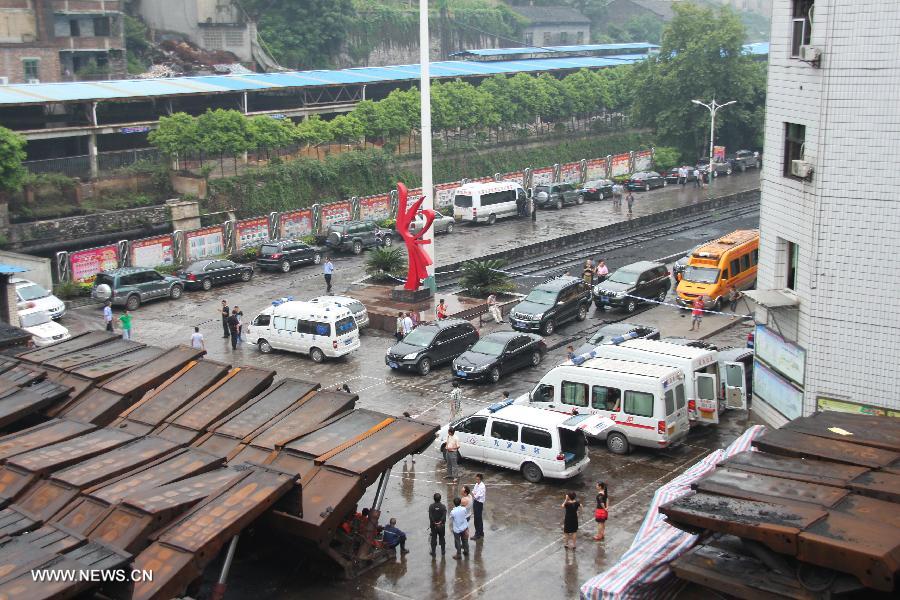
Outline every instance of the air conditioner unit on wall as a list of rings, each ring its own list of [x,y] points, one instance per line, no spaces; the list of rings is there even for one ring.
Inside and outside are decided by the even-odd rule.
[[[9,81],[8,77],[2,76],[0,76],[0,85],[8,85]]]
[[[802,61],[811,63],[818,64],[821,58],[821,50],[817,47],[809,45],[802,45],[800,48],[800,58]]]
[[[803,160],[791,160],[791,175],[805,179],[807,179],[811,177],[813,170],[812,164]]]
[[[27,79],[26,82],[28,84],[39,84],[41,80],[37,79]]]

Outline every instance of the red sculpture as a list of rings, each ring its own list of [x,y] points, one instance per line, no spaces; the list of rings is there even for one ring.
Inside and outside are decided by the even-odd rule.
[[[404,289],[413,291],[418,289],[421,282],[428,277],[427,267],[431,265],[432,260],[421,246],[431,243],[431,240],[421,239],[432,225],[435,218],[435,211],[428,209],[421,211],[425,218],[424,227],[414,235],[410,231],[410,226],[425,199],[424,193],[412,206],[407,206],[408,190],[402,182],[397,184],[399,201],[396,223],[396,230],[405,242],[408,254],[408,273]]]

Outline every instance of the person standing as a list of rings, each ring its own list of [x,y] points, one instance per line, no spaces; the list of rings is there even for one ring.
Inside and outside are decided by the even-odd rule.
[[[496,295],[492,293],[488,296],[487,300],[488,310],[492,317],[496,323],[502,323],[503,321],[501,310],[499,305],[497,301]]]
[[[450,424],[454,423],[459,418],[461,411],[461,406],[462,394],[459,383],[458,381],[452,381],[452,388],[449,394]]]
[[[634,197],[633,193],[630,189],[627,195],[626,199],[628,210],[628,215],[632,214],[633,211]]]
[[[437,542],[440,542],[441,552],[444,556],[446,546],[445,537],[447,510],[441,501],[441,493],[435,493],[433,497],[434,502],[428,508],[430,538],[431,556],[435,558]]]
[[[581,505],[575,492],[569,492],[566,496],[561,508],[565,510],[563,527],[564,539],[564,543],[566,548],[576,549],[576,543],[577,533],[579,526],[579,512]]]
[[[466,509],[461,506],[461,499],[457,496],[454,500],[454,508],[450,511],[450,515],[454,540],[454,545],[456,549],[456,554],[452,557],[458,560],[462,557],[460,553],[468,558],[469,553],[468,538],[468,523],[466,517]]]
[[[122,337],[123,340],[129,340],[133,339],[132,330],[133,325],[132,322],[132,317],[128,309],[125,309],[123,313],[119,318],[123,332]]]
[[[606,483],[601,481],[596,483],[596,498],[595,521],[597,524],[597,532],[593,539],[597,541],[603,540],[605,536],[605,524],[608,518],[608,508],[609,506],[608,491]]]
[[[598,283],[601,283],[607,279],[609,275],[609,270],[604,258],[600,258],[596,268],[596,272]]]
[[[199,330],[199,326],[194,326],[194,332],[191,336],[191,347],[197,349],[205,351],[205,344],[203,334]]]
[[[447,308],[444,299],[441,299],[438,304],[436,308],[436,313],[438,320],[442,320],[447,318]]]
[[[692,323],[690,331],[699,331],[705,305],[704,302],[704,296],[701,295],[696,297],[692,303]]]
[[[594,272],[594,268],[592,263],[590,259],[585,260],[585,264],[582,275],[584,281],[586,285],[591,286],[593,282]]]
[[[483,482],[483,475],[479,472],[475,477],[476,482],[472,491],[472,495],[474,502],[474,521],[475,533],[474,540],[484,539],[483,514],[484,506],[486,499],[486,488]]]
[[[470,488],[468,485],[464,485],[461,491],[461,506],[466,509],[466,514],[467,522],[471,521],[473,513],[473,501]]]
[[[699,169],[695,167],[694,171],[693,171],[695,187],[702,187],[701,173]]]
[[[403,332],[404,336],[410,333],[414,328],[415,324],[412,318],[412,314],[408,311],[403,319]]]
[[[575,349],[573,345],[568,345],[566,348],[566,357],[568,361],[573,361],[576,355],[575,353]]]
[[[237,343],[239,344],[243,342],[242,334],[243,324],[243,314],[239,307],[235,306],[233,310],[236,315],[238,320],[237,329]]]
[[[326,293],[331,293],[332,289],[332,278],[334,270],[334,266],[330,258],[331,257],[326,257],[323,267],[323,273],[326,284]]]
[[[458,451],[460,447],[460,443],[455,435],[455,429],[451,426],[448,430],[448,435],[445,444],[445,451],[448,473],[446,478],[453,480],[454,482],[458,480]]]
[[[233,350],[236,350],[239,334],[239,328],[240,322],[237,313],[237,309],[232,309],[232,314],[227,318],[227,323],[231,340],[231,346]]]
[[[228,325],[228,319],[230,315],[230,309],[228,305],[226,300],[222,299],[221,304],[220,312],[223,329],[223,338],[228,338],[230,335],[230,331]]]
[[[738,302],[741,297],[741,292],[738,291],[733,283],[729,284],[728,297],[730,312],[735,313],[737,306]],[[733,313],[732,315],[732,319],[734,317]]]
[[[404,323],[404,313],[400,310],[397,315],[396,323],[395,328],[395,337],[398,341],[402,339],[406,333]]]
[[[113,316],[111,306],[111,302],[107,301],[104,305],[103,310],[103,316],[105,324],[105,330],[109,332],[114,332],[113,320]]]

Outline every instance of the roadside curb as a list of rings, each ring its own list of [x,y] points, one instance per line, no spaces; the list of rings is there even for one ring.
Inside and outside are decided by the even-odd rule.
[[[750,321],[751,319],[745,317],[745,318],[728,319],[726,322],[715,329],[708,332],[698,338],[698,340],[705,340],[711,337],[729,329],[735,326],[739,323],[746,321]]]

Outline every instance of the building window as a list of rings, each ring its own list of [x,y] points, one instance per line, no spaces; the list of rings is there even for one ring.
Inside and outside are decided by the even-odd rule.
[[[544,32],[543,39],[543,45],[548,46],[552,44],[552,33],[550,32]]]
[[[35,58],[29,58],[25,59],[22,59],[23,73],[25,81],[39,79],[39,59]]]
[[[97,17],[93,19],[94,36],[99,37],[110,37],[110,17]]]
[[[577,33],[576,40],[576,44],[581,46],[584,42],[584,32],[582,31],[578,31]]]
[[[799,249],[796,243],[791,242],[787,242],[787,254],[786,279],[785,288],[796,291],[798,265],[799,261]]]
[[[525,33],[525,40],[524,42],[526,46],[532,46],[534,42],[534,39],[533,32],[530,31]]]
[[[793,0],[792,38],[791,51],[791,58],[798,58],[800,55],[800,47],[810,43],[813,10],[814,4],[814,0]]]
[[[69,22],[69,33],[70,37],[80,37],[80,22],[76,19],[71,19]]]
[[[560,35],[559,39],[560,45],[564,45],[568,44],[568,32],[564,31],[559,33],[561,34]]]
[[[783,174],[788,177],[792,177],[791,172],[791,164],[793,160],[801,160],[804,155],[805,133],[806,126],[790,123],[785,123],[785,130],[784,161],[783,168]]]

